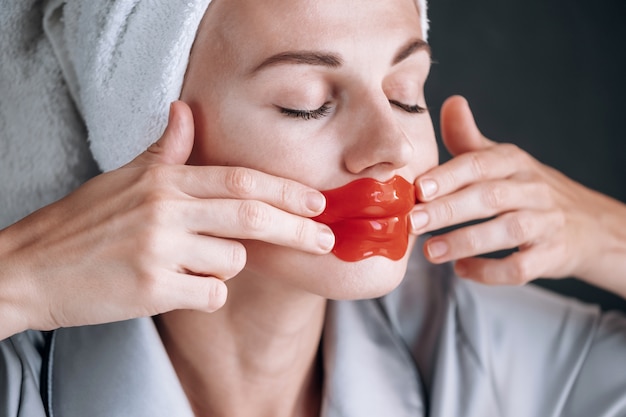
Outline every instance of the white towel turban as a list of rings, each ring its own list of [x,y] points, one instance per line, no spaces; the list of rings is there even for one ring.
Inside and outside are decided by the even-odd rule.
[[[45,29],[52,41],[70,90],[87,127],[91,152],[102,170],[112,170],[126,163],[142,152],[161,135],[165,127],[170,103],[179,97],[190,51],[201,19],[211,0],[164,0],[158,1],[122,0],[76,1],[57,0],[46,10]],[[424,39],[427,33],[426,0],[416,0],[420,9]]]

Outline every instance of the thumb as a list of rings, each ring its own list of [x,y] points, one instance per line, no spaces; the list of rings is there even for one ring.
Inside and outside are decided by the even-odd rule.
[[[445,101],[442,107],[441,114],[441,130],[443,142],[450,153],[454,156],[471,151],[475,151],[493,146],[495,143],[482,135],[475,122],[467,100],[461,96],[452,96]]]
[[[188,159],[192,151],[194,139],[194,123],[192,111],[188,105],[182,101],[175,101],[170,106],[170,110],[168,124],[162,136],[145,151],[130,162],[129,166],[138,166],[154,164],[184,164]]]

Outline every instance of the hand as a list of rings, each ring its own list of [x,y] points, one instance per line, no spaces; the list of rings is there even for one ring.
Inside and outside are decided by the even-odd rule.
[[[239,167],[196,167],[183,165],[190,155],[194,136],[192,111],[182,101],[172,104],[169,124],[163,136],[144,153],[122,168],[96,177],[68,196],[0,232],[0,339],[27,328],[44,329],[107,322],[157,314],[176,309],[194,309],[210,312],[222,307],[228,294],[223,281],[238,274],[246,264],[246,250],[236,239],[255,239],[319,254],[329,252],[334,242],[332,233],[327,227],[308,218],[320,214],[326,204],[322,194],[295,182]]]
[[[619,293],[626,294],[626,207],[618,202],[582,186],[553,169],[542,164],[525,152],[512,144],[498,144],[484,137],[477,128],[467,102],[461,97],[452,97],[443,104],[441,119],[443,141],[454,158],[420,176],[416,181],[419,203],[412,214],[414,232],[419,234],[479,219],[489,219],[483,222],[466,226],[428,239],[425,245],[425,254],[430,261],[437,263],[456,260],[455,268],[458,275],[490,284],[522,284],[539,277],[555,277],[576,276]],[[488,259],[475,256],[512,247],[519,250],[502,259]]]

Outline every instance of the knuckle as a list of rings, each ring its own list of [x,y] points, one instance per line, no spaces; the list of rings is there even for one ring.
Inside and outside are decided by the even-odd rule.
[[[227,190],[235,196],[244,197],[248,196],[253,193],[255,186],[255,180],[252,172],[248,169],[240,167],[233,167],[228,170],[226,174],[225,183]]]
[[[160,215],[167,213],[176,199],[176,194],[173,188],[168,186],[167,172],[159,167],[151,167],[148,172],[143,173],[143,180],[145,183],[140,185],[142,192],[138,194],[137,200],[139,207],[143,210],[142,214],[149,216]]]
[[[294,242],[298,246],[306,242],[309,235],[309,229],[307,221],[297,221],[293,236]]]
[[[136,289],[132,294],[140,295],[141,299],[149,302],[151,300],[158,298],[159,292],[159,285],[158,274],[157,274],[149,268],[141,266],[136,271],[137,282],[136,285]]]
[[[177,212],[175,199],[166,190],[158,189],[154,189],[145,195],[140,206],[140,218],[143,223],[154,227],[164,225],[172,214]],[[151,232],[145,231],[150,227],[144,227],[144,233],[151,236]]]
[[[243,244],[234,241],[229,250],[227,257],[229,260],[227,270],[224,278],[229,279],[235,276],[241,272],[244,268],[246,264],[247,260],[247,253]]]
[[[539,194],[544,201],[546,202],[548,207],[555,207],[559,206],[559,200],[552,187],[552,186],[546,183],[541,183],[540,188]]]
[[[284,207],[288,206],[292,201],[297,201],[296,191],[292,184],[288,183],[289,182],[284,182],[280,188],[279,199],[279,203]]]
[[[435,211],[439,221],[443,224],[447,224],[451,222],[455,219],[456,209],[453,203],[449,200],[444,200],[438,205],[438,209]]]
[[[126,248],[127,253],[132,254],[131,258],[132,262],[131,265],[140,282],[150,282],[156,279],[156,270],[166,262],[171,259],[172,253],[171,235],[166,229],[159,227],[155,227],[153,223],[146,222],[141,228],[133,232],[133,238],[129,243]]]
[[[539,181],[534,181],[528,186],[528,190],[535,200],[541,202],[543,206],[550,206],[552,197],[550,192],[550,188],[545,182]]]
[[[520,256],[511,259],[511,273],[508,279],[509,283],[513,285],[522,285],[526,283],[532,279],[530,268],[528,262],[526,262],[524,257]]]
[[[503,144],[503,149],[505,150],[505,154],[511,161],[517,165],[522,166],[527,164],[531,162],[531,158],[529,154],[518,146],[518,145],[510,143],[506,143],[508,144]]]
[[[257,233],[266,229],[269,225],[270,221],[270,217],[264,205],[260,202],[249,200],[245,200],[240,203],[238,217],[241,225],[247,232]]]
[[[505,208],[506,204],[506,196],[504,188],[495,183],[485,184],[481,197],[484,205],[493,211],[497,212]]]
[[[443,173],[442,177],[442,181],[441,181],[444,189],[455,189],[459,183],[460,182],[454,170],[445,170]]]
[[[150,265],[159,254],[160,252],[160,248],[161,234],[158,228],[148,226],[143,228],[135,237],[135,253],[138,255],[134,258],[137,259],[136,268],[140,274],[144,274],[148,268],[147,265]]]
[[[470,168],[473,176],[477,179],[481,179],[487,177],[488,167],[484,159],[481,154],[477,153],[473,153],[469,155]]]
[[[468,229],[464,231],[464,244],[466,252],[469,254],[475,255],[479,253],[480,249],[480,238],[476,230],[470,228],[466,228]]]
[[[517,158],[522,156],[524,152],[521,148],[515,144],[511,143],[502,143],[499,148],[503,155],[504,155],[510,158]]]
[[[154,164],[148,166],[144,168],[140,175],[139,182],[142,186],[147,185],[147,188],[153,188],[156,186],[163,184],[168,183],[170,179],[170,171],[168,166],[159,164]]]
[[[226,300],[227,296],[227,290],[226,286],[222,283],[211,280],[208,285],[207,304],[206,308],[208,312],[213,312],[217,310],[222,307]]]
[[[520,147],[513,143],[502,143],[500,146],[504,153],[510,155],[516,155],[524,153],[524,152]]]
[[[523,216],[519,214],[508,216],[506,223],[507,231],[508,235],[517,243],[523,243],[528,241],[531,237],[531,233],[532,229],[530,220]]]
[[[545,206],[550,207],[554,205],[554,199],[551,190],[550,186],[544,182],[540,182],[535,184],[532,190],[534,198],[542,202]]]

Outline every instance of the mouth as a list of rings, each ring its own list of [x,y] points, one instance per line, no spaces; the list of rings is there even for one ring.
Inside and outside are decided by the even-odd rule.
[[[336,242],[332,252],[340,259],[349,262],[355,262],[374,256],[382,256],[394,260],[400,260],[405,254],[408,247],[408,214],[417,202],[413,185],[400,176],[395,176],[386,182],[382,182],[369,178],[359,179],[336,189],[322,191],[326,198],[327,204],[324,213],[312,219],[329,226],[335,235]]]

